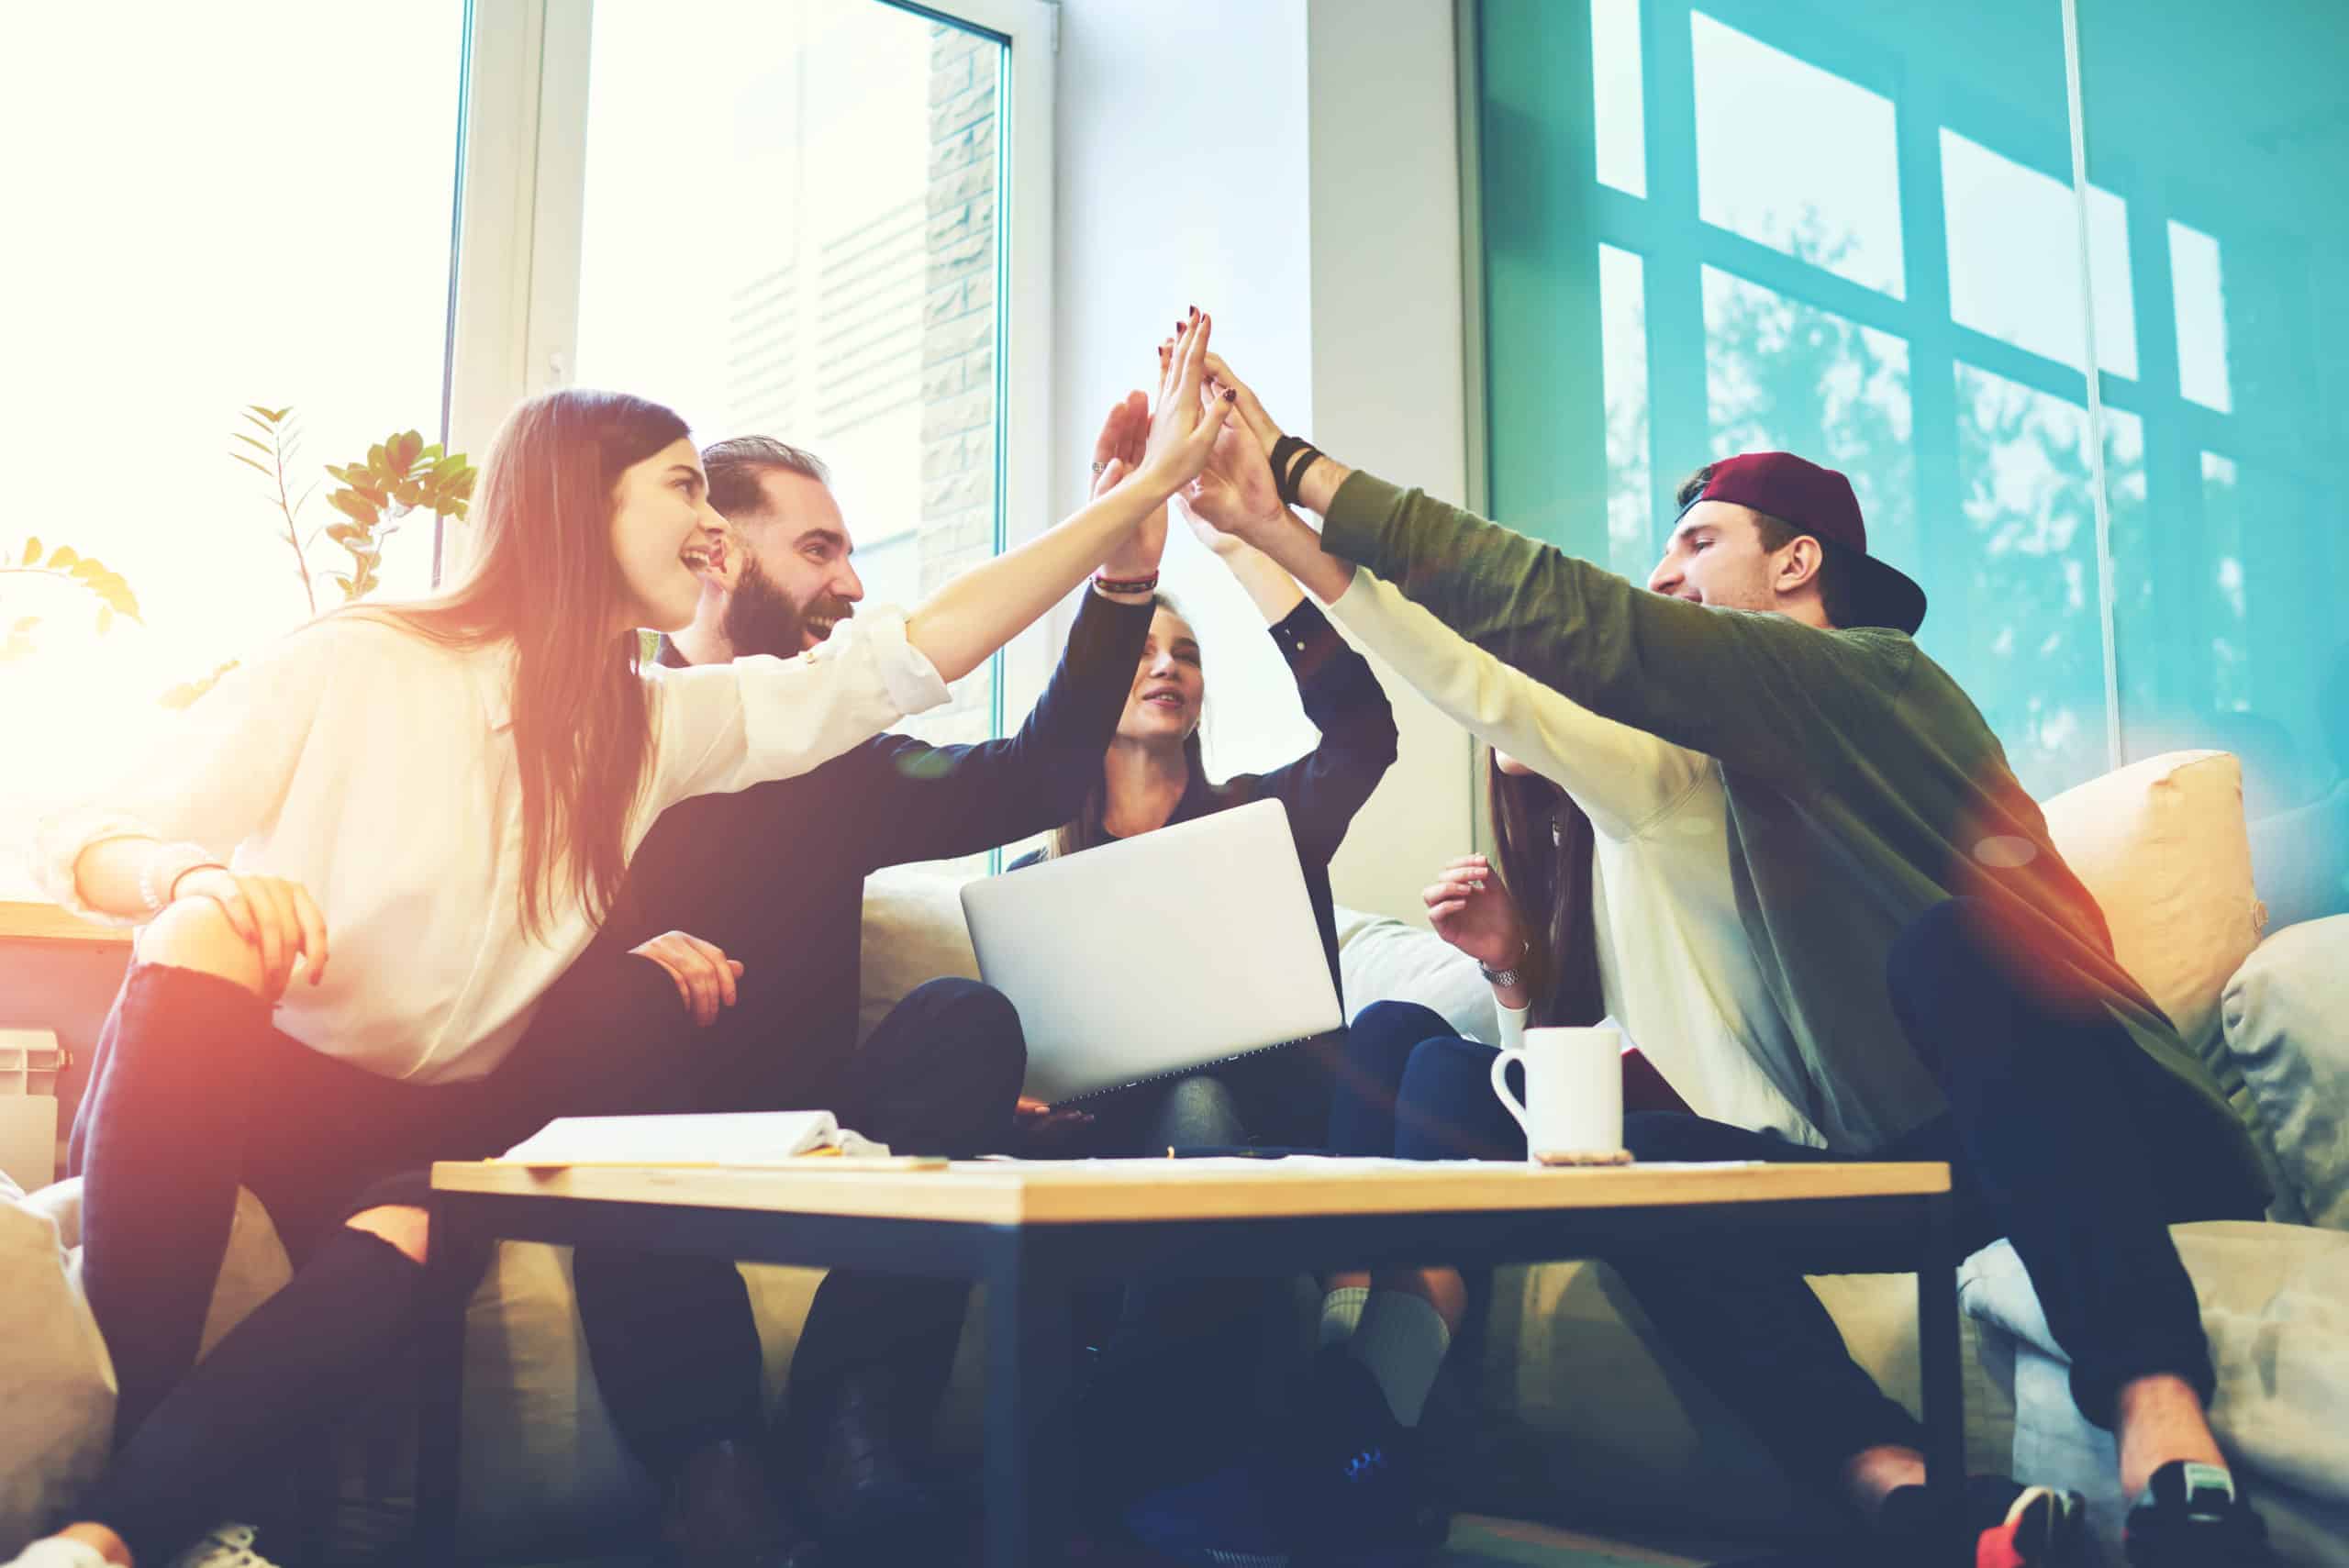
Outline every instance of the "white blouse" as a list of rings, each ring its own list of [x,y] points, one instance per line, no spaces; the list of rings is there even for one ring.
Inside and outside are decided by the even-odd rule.
[[[389,1078],[440,1083],[486,1075],[519,1039],[540,995],[588,943],[596,929],[577,900],[559,896],[546,929],[534,940],[521,928],[522,807],[510,717],[512,646],[451,650],[367,616],[341,615],[308,626],[229,673],[139,771],[92,805],[46,818],[32,840],[32,871],[50,898],[86,916],[73,879],[76,859],[94,841],[131,833],[199,843],[239,872],[276,875],[304,884],[326,916],[330,963],[317,988],[298,973],[276,1009],[276,1027],[317,1050]],[[694,795],[729,792],[807,771],[948,695],[936,669],[907,639],[902,614],[863,612],[811,652],[680,669],[645,668],[654,750],[642,798],[626,828],[631,857],[662,809]]]
[[[1592,893],[1602,996],[1609,1017],[1698,1115],[1818,1145],[1826,1142],[1801,1108],[1811,1097],[1790,1031],[1763,980],[1737,909],[1727,850],[1726,796],[1714,760],[1593,713],[1471,643],[1373,573],[1358,568],[1349,590],[1329,607],[1331,617],[1456,723],[1559,785],[1584,809],[1596,828]],[[1520,1044],[1526,1014],[1502,1009],[1504,1045]]]

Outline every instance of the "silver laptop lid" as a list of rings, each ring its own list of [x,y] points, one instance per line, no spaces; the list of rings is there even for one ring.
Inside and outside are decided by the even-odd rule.
[[[1343,1021],[1283,803],[1264,800],[963,885],[961,895],[983,979],[1006,994],[1019,1012],[1029,1050],[1025,1093],[1054,1103],[1337,1029]]]

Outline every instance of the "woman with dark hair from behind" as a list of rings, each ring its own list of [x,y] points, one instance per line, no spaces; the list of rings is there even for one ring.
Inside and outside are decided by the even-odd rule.
[[[868,613],[810,654],[659,672],[638,668],[638,628],[682,628],[729,541],[685,424],[669,409],[624,395],[562,390],[521,406],[498,434],[473,512],[474,562],[456,586],[422,604],[368,606],[317,620],[249,662],[194,707],[176,743],[101,801],[42,823],[33,861],[50,895],[80,913],[146,928],[106,1029],[72,1150],[83,1181],[84,1287],[117,1373],[117,1454],[77,1525],[31,1546],[17,1563],[75,1568],[139,1557],[196,1568],[266,1568],[247,1525],[211,1526],[302,1433],[350,1403],[412,1323],[429,1240],[420,1170],[434,1160],[494,1154],[546,1118],[496,1074],[547,988],[588,944],[653,817],[674,801],[802,773],[924,706],[1128,542],[1203,460],[1225,408],[1197,401],[1204,325],[1184,335],[1184,397],[1162,400],[1141,472],[1052,530],[945,585],[911,614]],[[297,1267],[291,1282],[197,1361],[199,1340],[240,1185],[262,1200]]]

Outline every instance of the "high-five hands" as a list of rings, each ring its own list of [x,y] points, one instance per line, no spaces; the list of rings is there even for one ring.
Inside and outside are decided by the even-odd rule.
[[[1142,464],[1152,418],[1147,396],[1137,389],[1113,406],[1097,439],[1092,463],[1093,482],[1090,499],[1097,501],[1131,478]],[[1101,575],[1114,580],[1131,581],[1145,579],[1157,573],[1168,528],[1163,506],[1154,507],[1102,563]]]
[[[1163,360],[1163,372],[1144,447],[1141,472],[1151,488],[1170,496],[1188,486],[1207,464],[1218,437],[1235,408],[1236,394],[1227,388],[1225,394],[1210,400],[1201,396],[1211,321],[1195,309],[1179,326],[1173,351]]]

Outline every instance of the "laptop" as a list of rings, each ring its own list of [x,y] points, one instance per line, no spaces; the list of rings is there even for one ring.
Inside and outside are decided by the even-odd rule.
[[[1096,1096],[1300,1040],[1339,1028],[1343,1021],[1283,803],[1266,799],[964,885],[961,895],[983,979],[1014,1003],[1029,1048],[1024,1094],[1055,1104]]]

